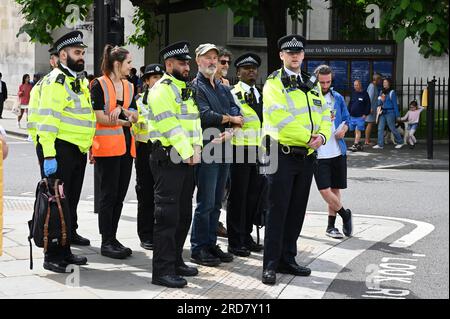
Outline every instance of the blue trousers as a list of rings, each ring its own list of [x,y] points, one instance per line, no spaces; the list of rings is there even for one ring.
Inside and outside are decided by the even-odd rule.
[[[380,114],[378,125],[378,139],[377,144],[382,147],[384,146],[384,130],[387,122],[388,127],[394,135],[395,141],[398,144],[403,144],[403,140],[400,134],[396,128],[395,126],[395,122],[396,118],[395,113],[386,113],[381,115]]]

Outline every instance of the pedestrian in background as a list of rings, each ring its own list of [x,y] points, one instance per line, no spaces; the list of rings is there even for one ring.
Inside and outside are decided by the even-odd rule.
[[[332,122],[331,135],[327,143],[317,149],[317,161],[314,167],[314,176],[317,187],[322,197],[328,205],[328,224],[325,232],[327,236],[338,239],[343,238],[343,236],[335,226],[336,215],[338,214],[342,217],[343,223],[343,231],[346,236],[351,236],[352,232],[352,220],[351,211],[342,206],[340,190],[347,188],[347,172],[346,145],[344,139],[345,135],[348,130],[348,122],[351,121],[343,96],[331,88],[332,78],[332,71],[330,67],[326,65],[321,65],[315,69],[315,73],[321,86],[321,90],[327,104],[331,111],[331,118]]]
[[[2,119],[2,114],[4,106],[4,103],[8,97],[7,86],[5,82],[3,81],[2,80],[2,74],[0,71],[0,119]]]
[[[92,147],[92,154],[96,167],[94,177],[97,181],[99,198],[98,218],[99,222],[99,230],[102,237],[101,252],[103,256],[118,259],[124,259],[132,254],[132,250],[119,242],[117,238],[117,232],[124,201],[131,178],[133,159],[136,155],[134,138],[131,133],[131,127],[138,119],[136,103],[134,97],[134,88],[132,83],[126,80],[132,67],[132,58],[130,52],[124,48],[107,45],[104,49],[101,67],[103,76],[93,81],[91,90],[92,104],[97,119],[96,130]]]
[[[396,119],[400,117],[399,106],[398,108],[397,97],[395,91],[391,88],[391,84],[389,79],[383,79],[383,88],[380,93],[378,99],[378,107],[377,112],[379,113],[378,120],[378,136],[377,145],[373,146],[373,149],[384,149],[384,132],[386,124],[387,124],[390,130],[394,135],[396,145],[395,148],[398,149],[402,148],[404,145],[403,139],[395,126]]]
[[[367,124],[365,132],[365,140],[364,145],[371,146],[372,144],[370,140],[372,128],[376,120],[376,114],[378,105],[379,87],[381,84],[381,75],[377,73],[374,73],[372,82],[368,86],[367,90],[371,103],[371,109],[370,114],[366,117],[365,121]]]
[[[28,105],[30,101],[30,93],[33,87],[30,83],[30,75],[28,74],[24,74],[22,78],[22,83],[19,87],[18,93],[18,97],[20,101],[19,108],[20,106],[20,113],[18,116],[18,121],[17,125],[19,129],[21,126],[20,122],[24,115],[25,113],[26,120],[27,122],[28,109]]]
[[[410,102],[408,111],[404,116],[400,118],[400,121],[408,123],[407,124],[406,132],[405,134],[407,135],[405,139],[410,146],[410,148],[414,148],[414,147],[417,142],[415,135],[415,133],[419,125],[420,114],[424,109],[423,107],[419,107],[417,102],[418,101],[414,100]]]
[[[360,144],[361,134],[365,129],[365,118],[370,114],[371,106],[370,99],[368,93],[362,89],[362,85],[360,80],[354,80],[354,91],[352,92],[350,100],[348,106],[348,110],[350,114],[350,119],[348,124],[350,131],[355,131],[354,144],[350,148],[351,151],[359,151],[363,150],[363,146]]]

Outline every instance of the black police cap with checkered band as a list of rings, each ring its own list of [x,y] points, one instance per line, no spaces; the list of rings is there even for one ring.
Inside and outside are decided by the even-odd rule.
[[[253,53],[245,53],[243,54],[237,58],[234,64],[234,65],[237,69],[238,67],[252,65],[258,67],[261,65],[261,58],[257,55]]]
[[[189,54],[189,49],[190,43],[186,41],[182,41],[171,44],[160,51],[160,56],[165,60],[169,59],[170,58],[174,58],[180,60],[190,60],[192,59],[190,55]]]
[[[67,47],[80,47],[85,48],[88,46],[83,43],[83,33],[80,31],[73,31],[66,34],[60,38],[55,42],[54,47],[56,50],[58,52]]]
[[[146,66],[144,74],[144,77],[155,75],[163,75],[164,73],[164,67],[160,64],[154,63],[156,64],[151,64]]]
[[[280,51],[296,52],[303,51],[306,45],[306,40],[303,36],[297,35],[288,35],[283,37],[278,40],[278,47]]]

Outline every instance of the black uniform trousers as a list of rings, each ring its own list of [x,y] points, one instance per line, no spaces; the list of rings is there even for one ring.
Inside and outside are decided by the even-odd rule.
[[[227,221],[228,243],[230,247],[235,248],[247,247],[253,240],[251,236],[253,225],[257,211],[260,207],[261,196],[265,180],[265,177],[259,173],[259,168],[256,164],[248,163],[233,163],[230,170],[231,186],[227,206]]]
[[[60,178],[64,183],[64,190],[70,211],[71,218],[70,223],[71,233],[74,233],[78,227],[77,220],[77,210],[82,188],[87,160],[87,155],[82,153],[77,145],[59,139],[55,139],[55,144],[57,167],[56,178]],[[71,253],[69,244],[65,247],[54,247],[50,246],[45,256],[46,261],[59,261]],[[41,178],[45,177],[43,169],[44,156],[41,144],[38,143],[36,149],[39,161],[41,173]]]
[[[310,191],[313,174],[313,168],[316,156],[312,155],[306,157],[299,155],[285,154],[279,153],[278,168],[274,174],[268,175],[269,191],[268,199],[269,203],[269,207],[266,218],[263,265],[263,269],[275,270],[280,263],[285,263],[289,264],[296,263],[295,258],[297,254],[297,240],[300,234],[302,227]]]
[[[148,143],[136,142],[136,156],[135,160],[136,178],[136,184],[135,188],[138,202],[137,217],[137,227],[138,235],[141,241],[149,241],[153,242],[154,212],[154,181],[150,166],[149,158],[151,147],[151,143],[149,140]]]
[[[155,152],[153,149],[150,159],[150,164],[155,183],[154,189],[155,207],[155,220],[153,238],[154,242],[153,259],[153,276],[175,275],[175,266],[183,264],[183,260],[182,256],[183,248],[192,220],[192,201],[194,186],[194,172],[193,167],[183,163],[179,164],[172,163],[169,158],[163,159],[158,159],[153,156]]]
[[[95,165],[96,167],[94,177],[97,181],[99,198],[98,205],[98,210],[99,230],[102,237],[102,242],[109,240],[115,239],[123,206],[123,202],[127,193],[132,172],[133,158],[128,151],[125,155],[106,157],[95,157]]]

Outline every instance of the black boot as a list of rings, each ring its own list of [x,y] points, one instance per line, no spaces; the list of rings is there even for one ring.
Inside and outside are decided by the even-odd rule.
[[[115,243],[113,238],[109,238],[111,239],[102,239],[101,251],[101,255],[112,258],[117,259],[124,259],[129,256],[128,252],[124,249],[120,249]]]

